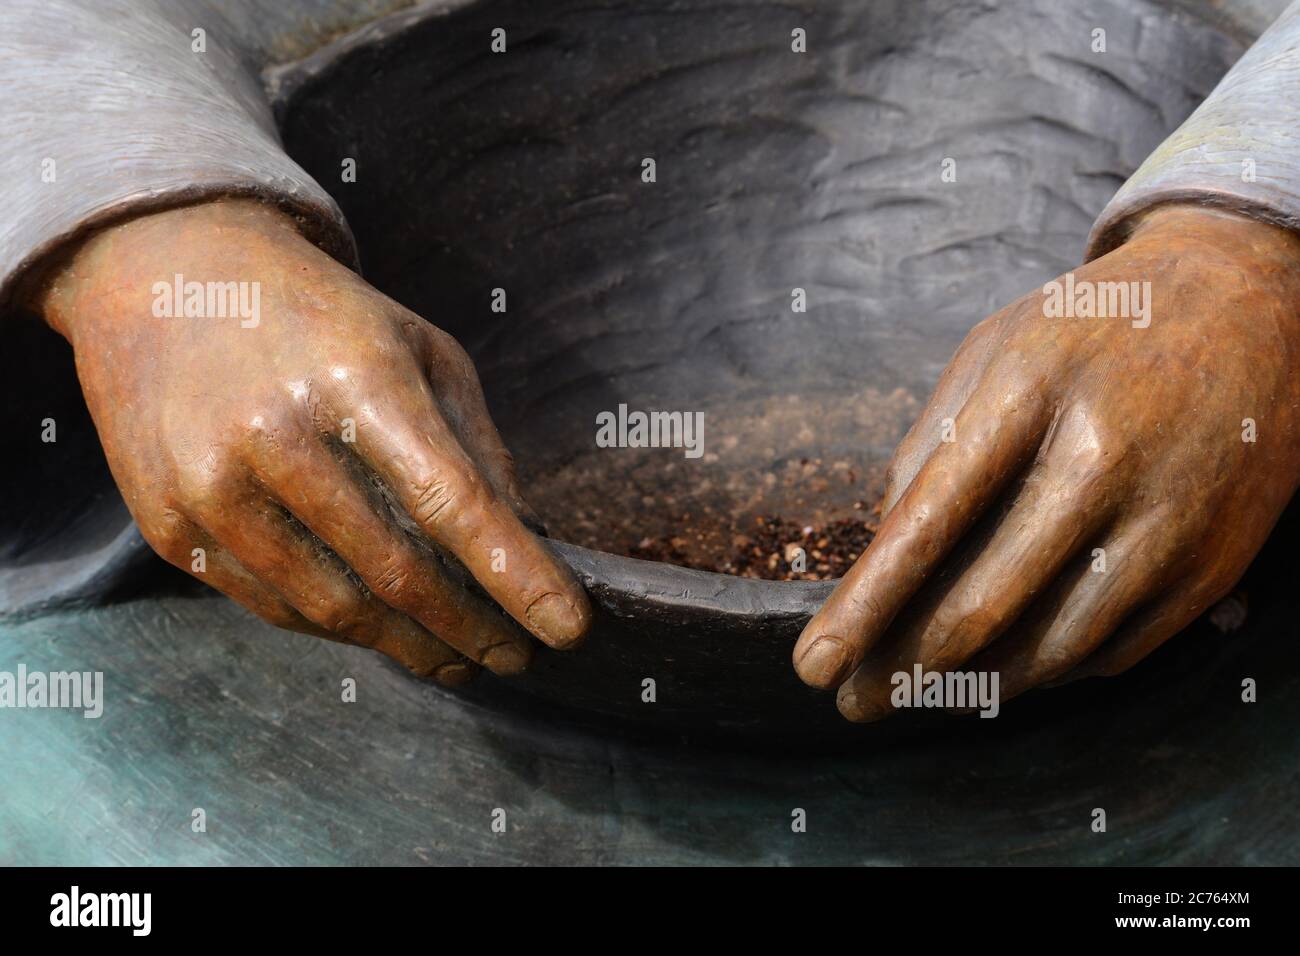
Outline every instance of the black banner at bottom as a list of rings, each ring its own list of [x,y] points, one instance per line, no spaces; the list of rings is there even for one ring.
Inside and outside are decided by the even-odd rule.
[[[955,869],[834,869],[778,870],[626,869],[597,872],[580,868],[547,873],[527,869],[228,869],[9,869],[1,872],[0,911],[7,941],[75,935],[78,942],[157,940],[211,944],[238,942],[313,944],[367,943],[457,925],[472,933],[476,923],[494,935],[517,926],[523,932],[577,932],[590,939],[591,930],[638,933],[694,932],[709,926],[734,938],[768,931],[783,923],[818,940],[825,932],[867,933],[921,930],[926,942],[1004,936],[1009,930],[1056,934],[1064,940],[1101,937],[1185,940],[1194,934],[1226,942],[1254,929],[1283,929],[1288,921],[1293,871],[1282,869]]]

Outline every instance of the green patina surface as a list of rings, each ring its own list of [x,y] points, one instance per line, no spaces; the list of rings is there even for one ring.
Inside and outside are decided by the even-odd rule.
[[[1075,692],[1058,690],[1047,705],[1030,701],[957,736],[846,757],[802,760],[670,746],[641,746],[498,716],[410,680],[366,652],[271,630],[221,599],[167,596],[0,627],[0,669],[104,671],[104,714],[96,721],[66,710],[0,710],[0,864],[25,864],[658,863],[1119,862],[1300,862],[1296,831],[1298,694],[1286,692],[1300,672],[1295,640],[1243,640],[1228,648],[1218,634],[1189,633],[1178,650],[1067,713],[1055,705]],[[1261,677],[1261,703],[1243,706],[1237,690],[1242,672]],[[1108,833],[1090,832],[1091,810],[1106,807]],[[791,832],[792,809],[807,810],[808,832]],[[357,702],[342,702],[342,680],[357,679]],[[206,811],[206,833],[190,828],[195,807]],[[491,830],[496,807],[506,811],[507,833]]]

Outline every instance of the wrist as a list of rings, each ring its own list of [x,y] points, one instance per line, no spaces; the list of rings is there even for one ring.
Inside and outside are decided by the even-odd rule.
[[[197,281],[240,279],[293,255],[296,250],[316,250],[298,231],[293,218],[272,206],[252,200],[231,198],[147,214],[99,231],[82,241],[45,275],[28,303],[48,324],[75,345],[77,331],[88,321],[148,315],[153,289],[160,282],[171,284],[177,275]]]
[[[1120,249],[1141,250],[1162,249],[1181,254],[1203,254],[1247,259],[1257,263],[1268,263],[1291,267],[1300,264],[1300,233],[1237,212],[1187,203],[1171,203],[1155,207],[1144,214]]]

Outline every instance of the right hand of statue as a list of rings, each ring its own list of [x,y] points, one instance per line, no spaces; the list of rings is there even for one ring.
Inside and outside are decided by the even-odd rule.
[[[158,553],[277,626],[370,647],[444,683],[462,683],[482,664],[499,675],[519,672],[531,659],[529,640],[497,608],[465,587],[465,569],[509,615],[554,649],[576,646],[590,625],[590,606],[576,579],[518,519],[528,512],[516,489],[512,461],[490,420],[474,368],[455,340],[379,292],[300,236],[289,216],[250,200],[214,202],[142,217],[92,236],[52,277],[38,302],[48,321],[72,342],[81,384],[116,482],[145,538]],[[184,283],[243,283],[245,309],[237,316],[185,316],[185,301],[166,301],[179,275]]]

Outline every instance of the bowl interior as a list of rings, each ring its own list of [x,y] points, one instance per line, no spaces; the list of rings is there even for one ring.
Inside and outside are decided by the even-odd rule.
[[[1086,10],[1021,0],[996,5],[948,0],[842,0],[836,3],[647,4],[625,0],[537,3],[503,0],[471,4],[332,46],[277,77],[286,148],[339,200],[358,238],[368,279],[459,339],[476,361],[494,417],[518,460],[527,495],[557,539],[622,554],[642,537],[680,536],[724,551],[758,514],[815,524],[875,502],[892,448],[919,414],[942,369],[973,323],[1078,263],[1092,220],[1131,171],[1201,101],[1243,49],[1239,40],[1177,4],[1103,0]],[[607,611],[580,658],[545,656],[512,691],[602,715],[647,721],[638,690],[648,674],[671,683],[671,702],[648,718],[662,727],[840,728],[829,704],[793,679],[788,656],[813,591],[738,591],[720,577],[669,575],[573,554]],[[704,414],[703,449],[599,447],[597,419],[620,409]],[[1089,48],[1099,22],[1109,31],[1104,57]],[[507,53],[488,50],[494,28],[506,28]],[[341,161],[356,159],[356,182],[340,182]],[[809,52],[792,49],[801,30]]]
[[[876,502],[891,451],[918,414],[944,365],[973,323],[1077,263],[1092,219],[1131,170],[1215,83],[1241,46],[1205,25],[1151,3],[1104,3],[1089,13],[1053,8],[1049,23],[1033,3],[984,4],[931,0],[848,0],[827,4],[502,3],[479,3],[306,62],[282,81],[286,146],[339,200],[356,232],[370,281],[459,338],[476,361],[496,420],[519,463],[529,497],[558,539],[621,553],[643,536],[705,536],[724,547],[760,513],[814,525]],[[702,451],[597,447],[597,417],[620,407],[704,414]],[[1116,38],[1105,60],[1088,50],[1091,25],[1101,18]],[[1142,16],[1148,50],[1122,48]],[[491,30],[507,28],[507,53],[488,52]],[[339,182],[344,157],[357,159],[357,182]],[[792,51],[794,30],[805,30],[809,53]]]

